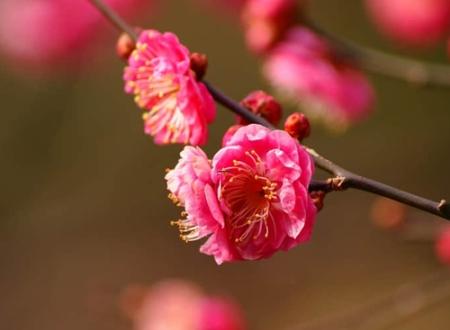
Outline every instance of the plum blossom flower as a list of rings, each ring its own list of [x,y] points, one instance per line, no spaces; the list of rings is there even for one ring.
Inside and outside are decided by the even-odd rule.
[[[317,212],[307,190],[314,170],[313,162],[305,149],[285,131],[273,130],[254,124],[238,128],[222,149],[217,152],[210,163],[206,155],[198,148],[186,147],[181,154],[181,158],[177,166],[166,175],[168,190],[173,201],[185,209],[180,220],[173,222],[179,227],[182,239],[189,242],[209,236],[200,249],[202,253],[213,256],[218,264],[229,261],[242,260],[255,260],[269,257],[279,250],[287,250],[309,240]]]
[[[415,46],[431,46],[437,42],[449,32],[450,24],[450,1],[446,0],[366,0],[366,6],[378,29],[386,35],[404,44]]]
[[[240,128],[244,126],[244,125],[239,124],[235,124],[235,125],[230,126],[225,133],[222,139],[222,146],[224,146],[230,141],[232,137]]]
[[[147,289],[142,288],[139,294],[139,304],[136,305],[134,297],[135,293],[125,291],[122,303],[126,305],[131,305],[125,300],[130,300],[134,308],[131,314],[128,312],[133,322],[135,330],[245,330],[244,320],[238,305],[228,298],[212,296],[206,294],[199,288],[195,285],[189,282],[180,280],[165,280],[154,285]]]
[[[312,119],[322,119],[334,129],[344,128],[349,124],[362,120],[369,114],[374,100],[374,93],[370,84],[362,72],[349,64],[338,59],[327,42],[310,30],[304,27],[295,27],[288,32],[285,39],[276,46],[269,54],[266,59],[263,70],[266,77],[281,94],[300,104]]]
[[[242,20],[245,31],[246,41],[249,49],[257,53],[263,53],[271,47],[294,22],[297,10],[297,1],[293,0],[248,0],[245,4],[242,11]]]
[[[136,44],[136,48],[129,58],[129,63],[124,72],[125,88],[127,93],[134,94],[137,105],[145,110],[143,117],[146,134],[153,136],[156,144],[179,143],[198,145],[205,143],[207,138],[207,124],[213,121],[216,111],[214,101],[203,83],[196,80],[195,74],[190,67],[190,54],[188,49],[180,43],[177,37],[171,33],[163,33],[153,30],[145,30],[140,35]]]
[[[38,71],[53,69],[70,64],[82,62],[87,58],[91,59],[96,39],[108,26],[101,14],[87,1],[59,0],[1,0],[0,5],[0,51],[14,64],[19,68],[24,66],[28,69],[34,69]],[[125,16],[135,15],[151,1],[140,0],[104,0],[107,4]]]
[[[447,226],[440,232],[437,238],[435,243],[435,247],[436,255],[440,262],[445,265],[450,265],[450,226]]]

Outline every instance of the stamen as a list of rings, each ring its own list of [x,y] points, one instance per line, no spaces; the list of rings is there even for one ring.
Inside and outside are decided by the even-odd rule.
[[[271,205],[273,201],[277,199],[277,184],[272,182],[266,177],[263,163],[259,155],[253,150],[246,153],[254,165],[238,160],[232,160],[232,166],[224,168],[219,172],[222,176],[219,188],[220,193],[219,198],[224,201],[231,211],[231,216],[226,220],[231,228],[231,235],[236,243],[245,244],[249,238],[258,239],[263,234],[265,238],[268,238],[270,232],[268,221],[271,220],[273,226],[273,218],[271,214]]]

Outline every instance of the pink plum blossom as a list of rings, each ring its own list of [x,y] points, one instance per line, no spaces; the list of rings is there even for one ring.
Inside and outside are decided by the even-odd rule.
[[[80,62],[89,59],[99,35],[109,26],[102,16],[88,1],[60,0],[1,0],[0,5],[0,50],[12,63],[39,71],[50,69],[61,66]],[[105,2],[123,15],[128,16],[135,14],[151,1],[137,0],[106,0]]]
[[[134,330],[244,330],[245,328],[243,317],[237,305],[231,299],[206,295],[202,290],[192,283],[180,280],[165,280],[154,285],[141,293],[139,304],[130,316],[134,325]]]
[[[337,129],[345,127],[349,124],[366,118],[372,107],[374,99],[374,91],[364,74],[351,65],[338,59],[327,42],[310,30],[304,27],[295,27],[288,32],[284,41],[280,42],[270,53],[267,57],[263,70],[266,77],[281,94],[300,104],[312,119],[321,118],[333,128]]]
[[[283,34],[294,22],[297,9],[297,2],[294,0],[248,0],[243,8],[242,19],[245,30],[246,41],[249,49],[257,53],[262,53],[268,50]]]
[[[380,31],[393,39],[408,45],[419,46],[429,46],[434,44],[447,35],[450,25],[450,1],[446,0],[366,0],[366,5],[370,14]]]
[[[450,226],[446,226],[438,236],[435,243],[435,248],[436,254],[440,262],[445,265],[450,265]]]
[[[129,58],[129,62],[124,72],[125,88],[126,92],[134,94],[137,105],[145,110],[143,117],[145,124],[145,133],[152,136],[157,144],[178,143],[197,145],[204,144],[207,138],[207,124],[213,121],[216,111],[214,101],[203,83],[196,80],[195,74],[190,67],[190,54],[188,49],[180,43],[177,37],[171,33],[163,33],[153,30],[146,30],[141,33],[136,44],[136,48]]]
[[[237,124],[229,127],[225,133],[222,139],[222,146],[224,146],[230,141],[232,137],[236,132],[238,130],[245,125]]]
[[[255,260],[269,257],[278,250],[287,250],[309,240],[315,219],[316,209],[307,191],[314,169],[313,162],[307,152],[297,141],[284,131],[270,129],[254,124],[239,128],[229,139],[224,147],[217,152],[210,163],[206,155],[198,149],[191,147],[186,147],[177,166],[167,174],[168,189],[174,202],[185,208],[181,219],[175,222],[179,227],[182,239],[189,242],[209,236],[200,249],[202,253],[213,256],[218,264],[229,261],[242,260]]]

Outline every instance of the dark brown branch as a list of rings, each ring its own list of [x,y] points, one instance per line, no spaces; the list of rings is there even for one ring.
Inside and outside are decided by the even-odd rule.
[[[325,182],[321,182],[313,181],[309,191],[319,190],[327,192],[343,190],[352,188],[369,192],[389,198],[436,215],[446,219],[450,219],[450,205],[445,201],[435,202],[412,194],[384,184],[355,174],[337,165],[320,155],[312,149],[306,149],[314,160],[316,166],[332,174],[334,177]],[[226,108],[243,117],[250,122],[259,124],[272,129],[277,129],[265,120],[240,105],[239,103],[228,97],[210,83],[204,82],[209,91],[216,101],[221,104]],[[133,28],[124,21],[110,8],[100,0],[89,0],[116,28],[129,34],[136,41],[137,35]]]
[[[437,202],[429,200],[373,180],[361,176],[347,170],[335,164],[331,161],[325,158],[312,149],[307,148],[307,150],[314,160],[317,167],[326,171],[335,177],[330,179],[326,183],[314,182],[309,191],[320,190],[327,192],[345,190],[351,188],[368,192],[389,198],[444,218],[450,220],[450,204],[443,200]],[[274,129],[275,127],[250,111],[242,107],[236,102],[225,95],[209,83],[206,83],[207,87],[217,102],[237,114],[242,115],[250,122],[257,123],[270,128]],[[319,185],[322,188],[318,189]]]
[[[138,37],[136,32],[133,27],[132,27],[119,16],[114,10],[101,0],[88,0],[91,4],[97,8],[110,23],[116,27],[119,31],[127,33],[135,42]]]

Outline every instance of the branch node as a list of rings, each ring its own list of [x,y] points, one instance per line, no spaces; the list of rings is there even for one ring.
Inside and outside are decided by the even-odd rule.
[[[338,177],[330,178],[327,181],[332,191],[342,191],[346,189],[347,188],[345,185],[347,178],[342,176],[336,176]]]
[[[450,204],[444,199],[442,199],[439,204],[438,207],[439,211],[448,217],[450,217]]]

